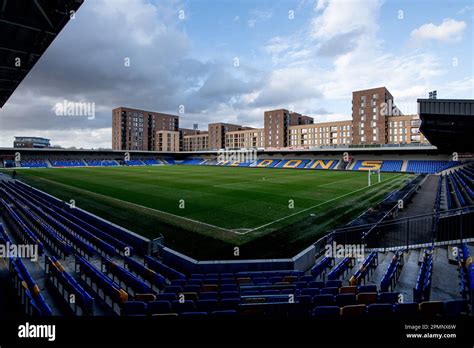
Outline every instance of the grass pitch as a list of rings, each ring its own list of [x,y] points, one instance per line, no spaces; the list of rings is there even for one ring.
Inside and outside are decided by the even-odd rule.
[[[234,246],[240,246],[240,258],[281,257],[291,257],[317,239],[329,229],[342,226],[371,206],[383,199],[386,194],[402,186],[409,176],[404,174],[382,174],[382,182],[367,188],[367,172],[324,171],[281,169],[188,166],[159,166],[151,167],[26,169],[18,171],[20,179],[63,200],[74,199],[78,206],[149,238],[164,235],[166,245],[198,259],[222,258],[234,259]]]

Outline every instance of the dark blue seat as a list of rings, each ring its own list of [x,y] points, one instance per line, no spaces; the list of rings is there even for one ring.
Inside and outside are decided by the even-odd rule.
[[[225,298],[227,299],[223,299],[220,301],[221,307],[224,310],[237,310],[239,306],[240,301],[241,300],[237,298],[231,299],[233,298]]]
[[[377,292],[377,286],[375,285],[360,285],[358,289],[359,293],[362,293]]]
[[[313,302],[315,306],[334,306],[335,302],[334,300],[334,296],[330,294],[320,294],[322,295],[317,295],[313,297]]]
[[[315,295],[319,295],[320,293],[320,289],[316,288],[304,288],[306,289],[302,289],[300,293],[302,295],[309,295],[314,297]]]
[[[449,317],[458,317],[461,315],[465,315],[469,313],[468,302],[467,300],[451,300],[449,301],[445,301],[444,304],[444,314]]]
[[[269,278],[269,282],[273,284],[273,283],[280,282],[282,281],[282,277],[280,276],[274,276]]]
[[[295,285],[296,289],[302,289],[306,288],[308,284],[306,283],[308,282],[302,281],[297,281],[293,283]]]
[[[293,294],[295,293],[295,289],[291,288],[287,288],[289,289],[284,289],[280,290],[280,294],[284,294],[286,295]]]
[[[304,275],[299,277],[299,281],[303,281],[307,282],[307,283],[312,281],[314,280],[313,276],[309,275]]]
[[[172,307],[174,311],[174,312],[178,313],[189,312],[195,311],[195,306],[194,301],[188,300],[183,301],[185,302],[181,302],[177,300],[172,302]]]
[[[183,292],[196,292],[196,293],[200,292],[200,287],[201,289],[200,285],[185,285],[183,288]]]
[[[202,274],[191,274],[191,277],[189,278],[194,279],[203,279],[204,277],[204,275]]]
[[[220,317],[235,316],[237,315],[237,311],[235,310],[224,310],[220,311],[217,311],[211,312],[211,316],[214,317]]]
[[[244,296],[256,296],[260,294],[261,293],[257,290],[241,290],[241,295]]]
[[[200,285],[198,286],[202,285],[203,281],[202,279],[189,279],[187,283],[189,285]]]
[[[264,277],[257,277],[253,278],[253,280],[254,285],[255,284],[259,284],[266,283],[268,282],[268,279]]]
[[[346,293],[344,294],[339,294],[335,296],[335,302],[337,306],[341,307],[353,305],[357,304],[357,302],[356,295],[354,294]]]
[[[236,284],[236,280],[233,278],[221,278],[220,283],[223,285],[233,285],[237,286]]]
[[[171,286],[180,286],[182,287],[186,285],[187,281],[184,279],[176,279],[171,281]]]
[[[129,316],[137,316],[146,315],[147,311],[147,305],[145,302],[135,301],[126,301],[123,303],[122,314],[122,315]]]
[[[175,294],[183,292],[183,288],[180,286],[166,286],[164,289],[164,293],[175,293]]]
[[[325,282],[321,281],[311,281],[313,282],[309,282],[308,285],[309,288],[324,288],[325,286]]]
[[[156,296],[157,301],[167,301],[171,302],[175,300],[177,300],[177,295],[174,293],[164,293]]]
[[[180,315],[180,317],[196,318],[207,317],[208,315],[208,313],[206,312],[182,312]]]
[[[308,305],[312,302],[313,296],[307,295],[300,295],[296,297],[297,302],[304,305]]]
[[[402,317],[410,318],[418,315],[419,313],[419,307],[418,303],[412,302],[408,302],[406,303],[399,303],[395,304],[394,308],[394,312],[397,316]]]
[[[240,296],[238,292],[236,291],[222,291],[220,294],[220,295],[222,299],[231,298],[239,298]]]
[[[340,288],[342,285],[342,281],[340,280],[329,280],[327,281],[325,286],[329,288],[330,287],[335,287]]]
[[[222,284],[221,287],[221,292],[230,291],[238,291],[238,286],[235,284]]]
[[[196,302],[196,309],[200,311],[211,312],[215,311],[219,309],[219,304],[218,300],[199,300],[197,301]]]
[[[150,301],[152,302],[148,302],[148,314],[153,315],[153,314],[157,314],[172,313],[173,312],[171,304],[169,301]]]
[[[339,292],[339,288],[335,287],[325,287],[320,290],[320,294],[324,294],[337,295]]]
[[[393,306],[392,304],[384,303],[377,303],[375,304],[371,304],[367,305],[367,314],[368,316],[379,317],[387,317],[393,314]]]
[[[321,318],[338,318],[340,314],[340,308],[337,306],[318,306],[316,307],[315,307],[312,314],[316,317]]]
[[[199,295],[199,299],[201,300],[210,299],[217,300],[218,298],[218,293],[216,292],[201,292]]]
[[[387,303],[394,304],[398,302],[399,293],[397,292],[383,292],[379,294],[379,298],[378,302],[381,303]]]

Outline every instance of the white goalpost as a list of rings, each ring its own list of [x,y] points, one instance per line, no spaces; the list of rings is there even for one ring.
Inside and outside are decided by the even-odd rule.
[[[368,186],[371,186],[371,178],[373,174],[377,174],[378,179],[378,183],[382,182],[381,181],[381,174],[380,169],[374,170],[369,169],[368,174]]]

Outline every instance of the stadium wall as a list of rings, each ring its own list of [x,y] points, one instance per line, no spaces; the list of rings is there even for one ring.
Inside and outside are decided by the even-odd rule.
[[[188,274],[195,273],[214,273],[233,272],[256,271],[300,270],[306,270],[313,266],[316,255],[316,248],[312,245],[291,259],[261,259],[239,260],[226,260],[198,261],[172,249],[164,247],[161,251],[160,255],[164,263],[183,272]]]

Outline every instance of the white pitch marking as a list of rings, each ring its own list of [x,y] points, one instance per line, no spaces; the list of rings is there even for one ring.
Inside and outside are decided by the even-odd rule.
[[[277,222],[281,221],[293,216],[318,207],[325,204],[352,194],[359,191],[369,188],[368,186],[366,186],[359,189],[352,191],[348,193],[334,198],[329,200],[310,207],[304,209],[279,219],[275,220],[274,221],[260,226],[250,230],[250,231],[244,233],[254,232],[255,231],[273,224]],[[403,174],[398,175],[384,181],[380,182],[377,183],[371,186],[370,187],[373,187],[378,184],[385,183],[389,182]]]

